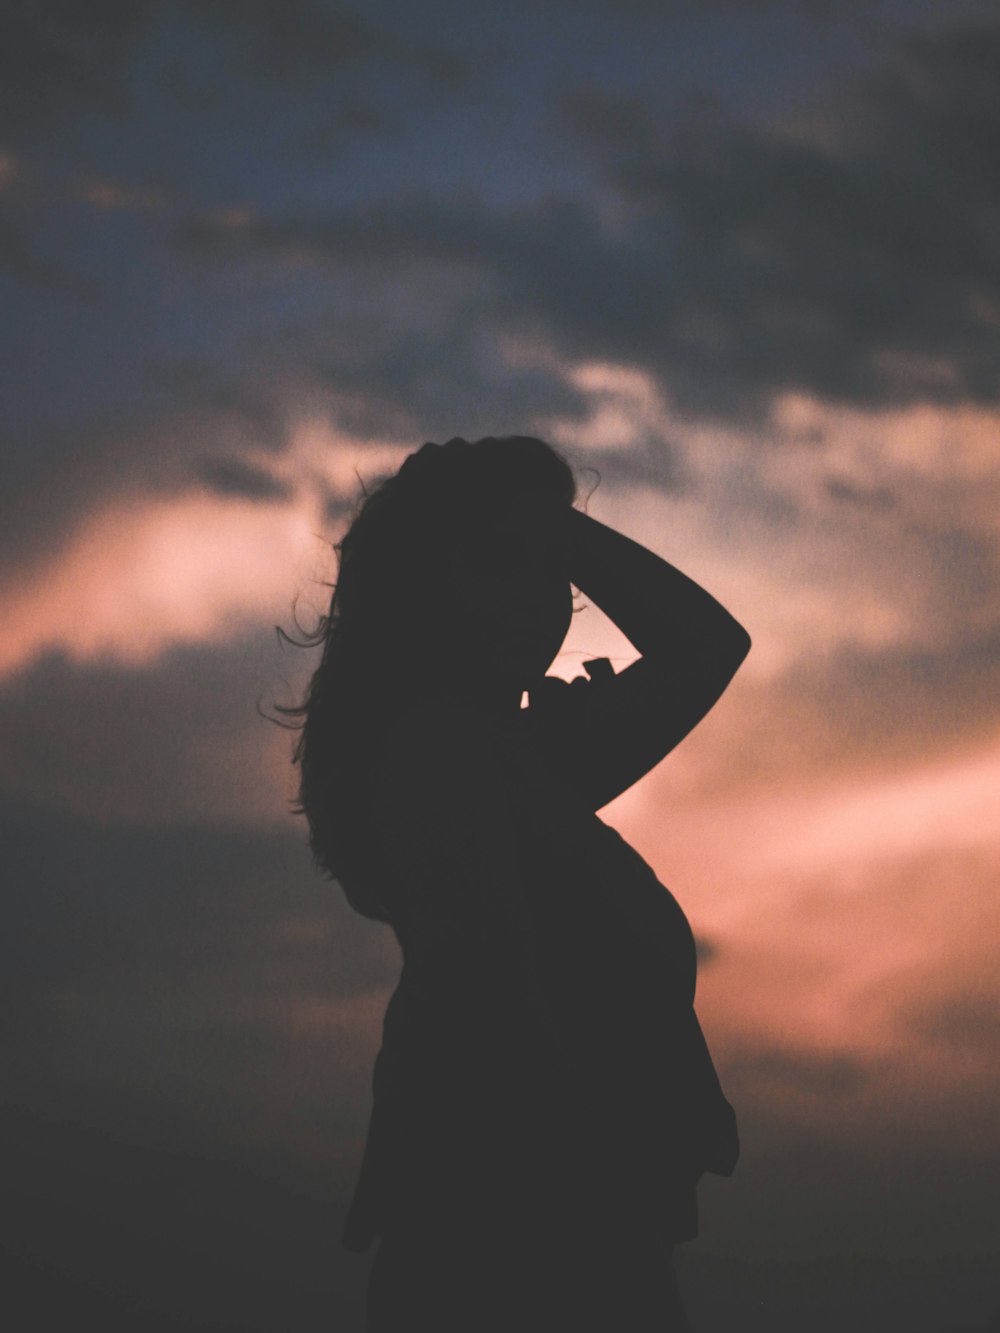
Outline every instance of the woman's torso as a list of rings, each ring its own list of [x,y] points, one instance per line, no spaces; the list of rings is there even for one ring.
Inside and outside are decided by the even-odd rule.
[[[596,1218],[658,1229],[678,1240],[695,1234],[694,1185],[703,1168],[701,1139],[722,1114],[718,1089],[693,1011],[696,963],[693,934],[680,906],[637,852],[546,769],[517,716],[490,723],[490,744],[503,779],[513,859],[531,905],[544,987],[560,1024],[558,1050],[522,1038],[512,1046],[503,1036],[511,996],[504,991],[505,959],[483,959],[483,936],[469,915],[475,900],[461,885],[415,876],[403,846],[380,838],[380,896],[389,904],[404,959],[402,974],[386,1010],[373,1084],[375,1107],[354,1213],[366,1210],[374,1227],[422,1214],[460,1226],[459,1212],[498,1205],[501,1195],[526,1224],[549,1210],[592,1210]],[[391,803],[379,807],[382,820],[393,821]]]

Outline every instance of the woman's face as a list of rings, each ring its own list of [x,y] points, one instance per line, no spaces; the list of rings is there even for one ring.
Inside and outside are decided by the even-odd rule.
[[[497,673],[527,689],[531,681],[543,675],[559,651],[571,623],[573,610],[571,585],[553,538],[541,526],[513,521],[498,526],[495,540],[487,538],[479,551],[452,563],[460,604],[472,630]]]

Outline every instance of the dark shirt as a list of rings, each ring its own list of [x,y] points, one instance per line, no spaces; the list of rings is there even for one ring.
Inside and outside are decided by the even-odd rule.
[[[487,941],[468,915],[470,898],[441,887],[436,905],[422,898],[419,911],[436,913],[435,931],[416,920],[404,886],[398,886],[393,921],[404,959],[400,980],[388,1004],[373,1076],[373,1108],[362,1166],[342,1235],[345,1247],[362,1251],[393,1227],[462,1228],[486,1212],[509,1227],[544,1227],[589,1215],[600,1225],[653,1230],[676,1242],[697,1235],[696,1184],[704,1170],[731,1172],[738,1151],[734,1115],[720,1088],[694,1010],[696,955],[692,931],[678,903],[639,854],[582,802],[548,763],[537,738],[534,698],[515,724],[496,733],[497,757],[504,775],[515,855],[530,898],[545,990],[560,1022],[557,1046],[520,1025],[504,957],[491,957]],[[596,688],[582,680],[548,690]]]

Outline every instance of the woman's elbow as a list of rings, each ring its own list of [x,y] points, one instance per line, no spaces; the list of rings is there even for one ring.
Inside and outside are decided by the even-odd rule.
[[[716,699],[725,691],[751,649],[750,635],[734,620],[724,634],[715,636],[710,644],[705,645],[703,652],[693,659],[691,665],[702,686]]]
[[[688,645],[688,662],[690,669],[704,679],[720,682],[720,692],[733,677],[749,653],[751,646],[751,637],[742,625],[727,613],[722,617],[718,617],[702,637]]]
[[[730,669],[730,674],[734,674],[750,652],[751,640],[749,633],[740,623],[728,615],[726,621],[716,639],[715,650],[719,662]]]
[[[715,665],[720,694],[727,688],[750,651],[751,644],[750,635],[734,621],[734,626],[724,642],[717,645]]]
[[[734,645],[733,649],[736,660],[736,666],[741,665],[748,655],[752,646],[752,640],[747,630],[738,622],[734,621]]]

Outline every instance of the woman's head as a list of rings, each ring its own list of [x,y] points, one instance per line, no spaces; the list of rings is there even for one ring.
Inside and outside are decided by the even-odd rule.
[[[301,764],[298,813],[306,813],[316,864],[339,879],[354,907],[366,915],[388,920],[387,912],[364,886],[349,847],[363,826],[363,811],[347,809],[372,731],[409,698],[447,687],[448,681],[487,675],[518,696],[553,660],[571,621],[570,582],[540,526],[511,521],[525,504],[572,506],[577,489],[568,463],[548,444],[530,436],[425,444],[366,494],[337,549],[340,568],[328,612],[310,638],[323,652],[302,705],[280,710],[304,718],[293,761]],[[353,830],[354,839],[342,837],[341,829]]]
[[[509,674],[541,675],[554,656],[568,627],[571,605],[568,573],[556,568],[544,540],[510,528],[506,521],[518,505],[531,498],[571,506],[576,490],[572,471],[559,454],[543,441],[530,437],[487,438],[472,443],[456,438],[443,445],[426,444],[407,458],[399,470],[368,495],[341,543],[339,580],[334,596],[345,649],[366,659],[366,671],[397,670],[401,651],[411,665],[415,654],[434,673],[489,669],[492,662]]]
[[[560,564],[542,526],[515,522],[527,503],[552,507],[573,504],[577,487],[567,462],[544,442],[531,437],[489,438],[472,444],[456,439],[443,446],[426,445],[404,463],[399,476],[405,481],[408,470],[421,492],[416,502],[429,513],[435,509],[436,530],[430,558],[437,571],[428,568],[424,589],[429,611],[433,603],[438,641],[447,657],[439,666],[460,671],[494,671],[520,690],[544,672],[556,654],[570,625],[572,603],[568,572]]]

